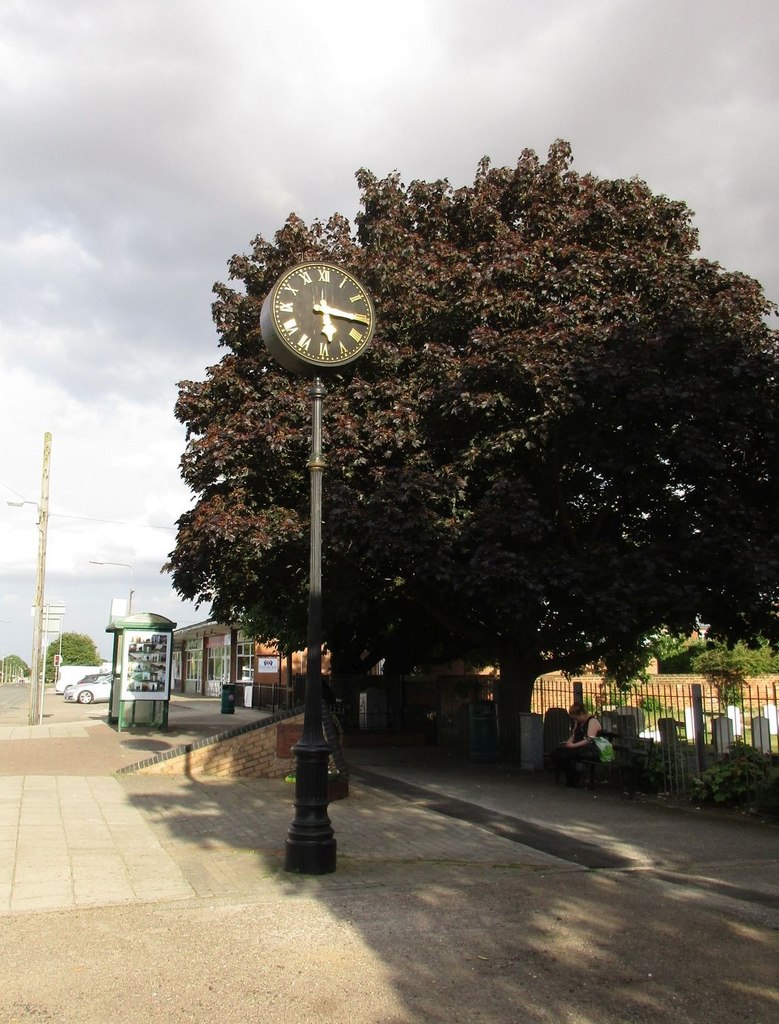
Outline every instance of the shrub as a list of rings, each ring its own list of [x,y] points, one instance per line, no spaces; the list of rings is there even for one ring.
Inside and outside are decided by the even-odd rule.
[[[638,781],[638,788],[640,792],[650,794],[655,794],[665,789],[665,770],[661,760],[653,756],[641,775]]]
[[[779,769],[775,769],[770,772],[763,782],[758,784],[755,796],[754,810],[762,814],[779,817]]]
[[[649,695],[642,698],[639,702],[639,707],[646,713],[655,717],[661,717],[672,710],[668,708],[664,705],[659,697]]]
[[[720,762],[712,766],[692,780],[692,790],[691,799],[703,802],[711,801],[728,805],[742,806],[749,802],[755,795],[758,785],[765,779],[767,768],[766,757],[742,741],[736,741],[731,746],[725,758]]]
[[[717,689],[721,706],[734,705],[743,707],[743,687],[747,676],[757,676],[776,672],[779,665],[779,657],[766,639],[760,638],[755,647],[750,647],[742,641],[738,641],[731,649],[724,641],[714,640],[692,659],[693,670],[706,676]]]

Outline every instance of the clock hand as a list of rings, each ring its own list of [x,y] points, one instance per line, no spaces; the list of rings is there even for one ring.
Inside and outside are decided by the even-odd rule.
[[[329,343],[331,343],[335,334],[337,333],[337,329],[331,320],[329,308],[322,295],[320,303],[316,303],[313,307],[313,311],[322,315],[322,320],[321,333],[326,336]]]
[[[332,342],[334,336],[338,329],[333,324],[329,314],[325,312],[323,316],[323,321],[321,329],[321,333],[327,337],[328,342]]]
[[[319,303],[315,304],[313,308],[315,312],[360,323],[367,326],[370,322],[370,318],[366,315],[355,313],[351,311],[337,309],[329,306],[323,298]]]

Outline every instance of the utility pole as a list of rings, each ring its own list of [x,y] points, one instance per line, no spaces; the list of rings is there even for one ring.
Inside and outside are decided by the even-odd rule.
[[[30,691],[29,725],[41,725],[43,705],[43,689],[45,682],[41,668],[43,616],[44,601],[47,535],[50,465],[52,434],[48,432],[44,436],[44,446],[40,504],[38,508],[38,550],[36,591],[33,612],[34,617]]]

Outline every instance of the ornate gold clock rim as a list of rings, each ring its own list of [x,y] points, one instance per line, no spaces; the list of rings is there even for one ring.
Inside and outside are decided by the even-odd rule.
[[[308,260],[290,267],[279,277],[263,303],[261,318],[262,336],[268,350],[286,369],[310,375],[331,369],[337,370],[353,362],[364,353],[375,332],[375,311],[369,292],[350,270],[324,260]]]

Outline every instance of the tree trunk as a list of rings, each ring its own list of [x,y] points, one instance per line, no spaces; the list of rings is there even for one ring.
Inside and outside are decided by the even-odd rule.
[[[519,752],[519,713],[530,712],[534,683],[543,666],[542,660],[535,651],[529,652],[518,645],[508,643],[503,646],[500,662],[500,680],[497,692],[498,713],[501,753],[503,757],[516,758]]]

